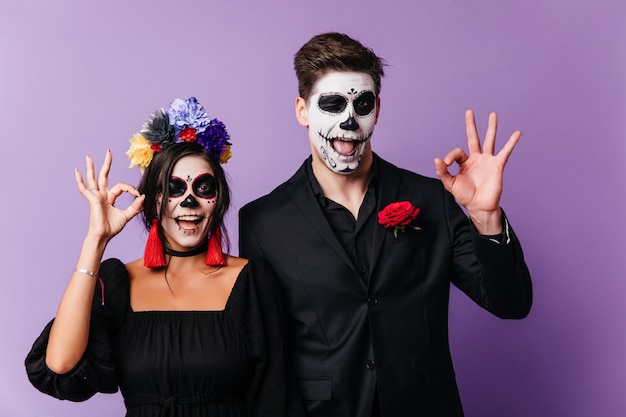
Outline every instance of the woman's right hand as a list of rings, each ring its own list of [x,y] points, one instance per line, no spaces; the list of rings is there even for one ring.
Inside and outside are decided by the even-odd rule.
[[[90,206],[90,214],[88,235],[107,242],[121,231],[132,218],[142,211],[145,196],[139,194],[138,190],[134,186],[121,182],[108,189],[108,175],[110,171],[112,160],[111,152],[107,151],[104,162],[96,177],[93,160],[90,156],[86,156],[86,181],[84,181],[81,172],[75,169],[76,183],[79,191],[88,202]],[[115,201],[124,191],[136,197],[133,202],[124,210],[115,207]]]

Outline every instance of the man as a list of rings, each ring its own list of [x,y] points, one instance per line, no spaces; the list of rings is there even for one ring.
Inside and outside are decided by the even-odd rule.
[[[336,417],[463,416],[448,343],[448,307],[450,282],[484,308],[501,318],[524,318],[529,312],[532,300],[531,279],[519,243],[499,205],[504,167],[522,132],[515,131],[498,155],[494,155],[497,118],[492,112],[482,150],[471,110],[465,115],[470,155],[458,148],[434,163],[439,181],[395,167],[372,152],[370,139],[380,110],[380,80],[383,75],[383,61],[361,43],[343,34],[327,33],[312,38],[294,56],[300,96],[295,101],[296,119],[307,129],[312,153],[293,177],[266,196],[244,206],[240,212],[240,255],[246,258],[264,256],[276,270],[290,311],[290,339],[295,371],[310,417]],[[460,165],[458,175],[451,175],[447,168],[454,163]],[[459,204],[467,209],[469,221]]]

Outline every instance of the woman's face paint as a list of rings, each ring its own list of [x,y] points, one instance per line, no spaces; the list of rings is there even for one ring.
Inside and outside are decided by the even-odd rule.
[[[182,251],[193,249],[201,245],[207,238],[209,230],[217,196],[215,179],[209,164],[206,160],[199,156],[187,156],[180,159],[174,167],[168,184],[169,198],[165,207],[165,214],[161,222],[167,241],[172,249]]]
[[[188,184],[191,183],[191,189],[193,194],[199,198],[208,199],[214,198],[216,194],[216,189],[215,178],[210,173],[206,172],[201,174],[192,180],[190,177],[183,179],[174,175],[170,178],[168,188],[169,186],[169,194],[170,198],[175,198],[180,197],[186,194],[188,190]]]
[[[374,92],[376,87],[370,75],[364,73],[350,72],[332,72],[319,79],[314,87],[308,103],[307,111],[309,130],[309,136],[312,146],[331,171],[340,174],[349,174],[358,168],[367,144],[372,135],[377,119],[377,98]]]

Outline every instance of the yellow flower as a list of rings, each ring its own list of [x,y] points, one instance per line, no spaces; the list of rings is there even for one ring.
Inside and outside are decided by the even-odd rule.
[[[220,158],[219,162],[223,164],[227,163],[228,160],[232,157],[232,153],[230,149],[231,147],[231,145],[227,145],[221,155]]]
[[[131,145],[126,154],[129,158],[131,162],[129,167],[138,166],[142,174],[147,166],[148,167],[153,158],[154,152],[149,141],[144,136],[137,132],[130,140]]]

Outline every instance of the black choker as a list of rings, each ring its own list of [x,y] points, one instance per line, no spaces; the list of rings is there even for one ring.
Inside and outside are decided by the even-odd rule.
[[[208,242],[204,243],[198,247],[189,251],[182,252],[173,250],[169,248],[165,248],[165,252],[169,255],[177,257],[186,257],[193,256],[197,255],[206,251],[208,247]]]

